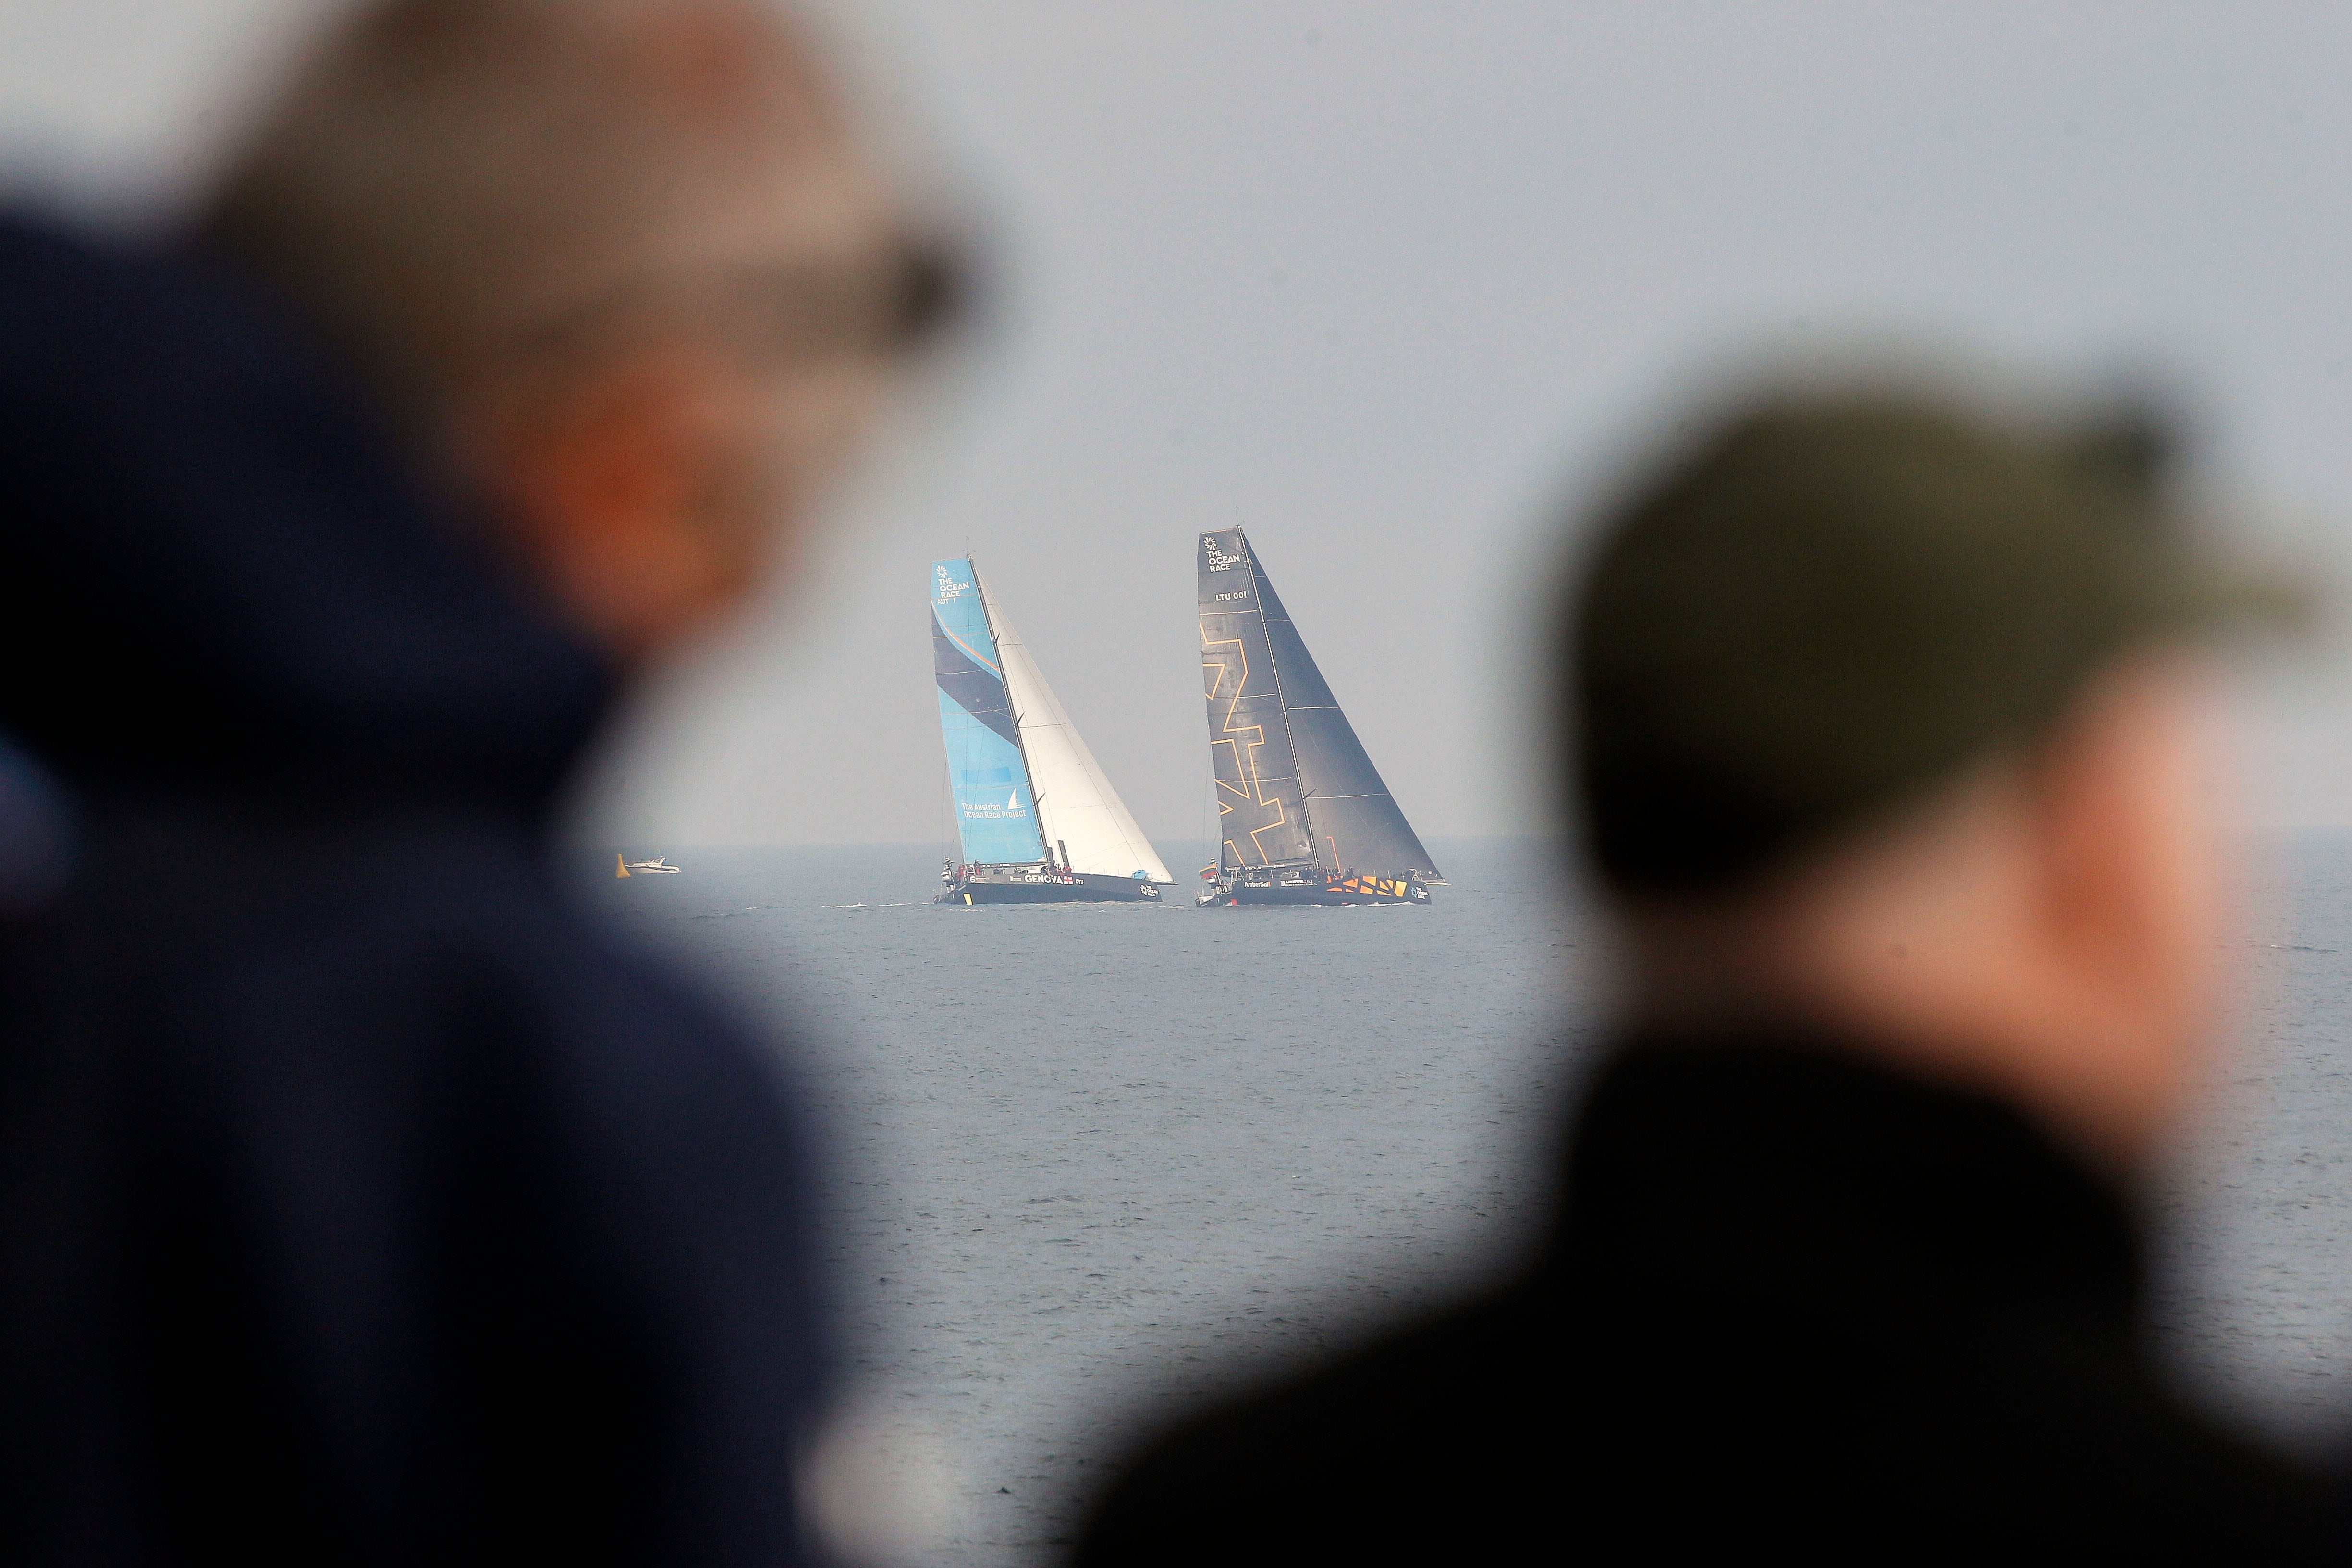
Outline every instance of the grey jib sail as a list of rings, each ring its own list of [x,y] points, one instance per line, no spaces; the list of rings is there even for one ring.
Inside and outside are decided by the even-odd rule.
[[[1310,863],[1336,871],[1401,877],[1410,870],[1435,881],[1439,870],[1397,806],[1337,702],[1239,528],[1200,536],[1199,605],[1204,682],[1224,869]]]

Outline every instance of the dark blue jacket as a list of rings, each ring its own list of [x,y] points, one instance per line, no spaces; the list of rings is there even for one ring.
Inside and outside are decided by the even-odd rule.
[[[182,255],[76,243],[31,222],[0,220],[0,535],[10,591],[0,630],[0,725],[48,771],[68,803],[73,858],[59,888],[0,925],[0,1550],[7,1563],[360,1562],[777,1563],[795,1556],[792,1475],[821,1383],[803,1151],[769,1057],[691,992],[569,909],[543,843],[551,796],[606,701],[607,672],[411,482],[329,357],[228,270]]]

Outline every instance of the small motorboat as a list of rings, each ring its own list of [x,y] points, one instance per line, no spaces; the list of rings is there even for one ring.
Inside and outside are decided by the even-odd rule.
[[[625,857],[616,855],[616,878],[625,878],[636,874],[679,874],[683,868],[667,863],[666,858],[656,858],[636,862],[626,861]]]

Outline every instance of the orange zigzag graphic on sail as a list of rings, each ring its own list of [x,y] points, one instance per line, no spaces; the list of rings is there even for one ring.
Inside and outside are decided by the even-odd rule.
[[[1225,676],[1233,670],[1233,661],[1207,658],[1213,649],[1231,647],[1241,667],[1225,713],[1220,723],[1220,733],[1233,738],[1212,741],[1212,751],[1221,745],[1233,747],[1235,776],[1246,780],[1247,790],[1237,788],[1220,775],[1216,780],[1219,789],[1256,805],[1275,807],[1278,815],[1276,820],[1249,832],[1261,865],[1272,861],[1258,839],[1258,834],[1287,826],[1286,808],[1279,798],[1266,799],[1257,768],[1256,752],[1265,742],[1264,726],[1234,726],[1233,717],[1246,689],[1249,670],[1245,647],[1241,639],[1212,639],[1204,621],[1202,625],[1204,670],[1215,672],[1204,696],[1213,702],[1223,687]],[[1234,808],[1220,797],[1219,805],[1221,818]],[[1238,861],[1243,859],[1238,846],[1228,839]],[[1245,749],[1242,738],[1249,737]]]

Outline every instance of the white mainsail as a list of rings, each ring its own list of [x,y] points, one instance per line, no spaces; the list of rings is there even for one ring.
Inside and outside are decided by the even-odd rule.
[[[1026,647],[982,582],[980,590],[996,641],[1009,699],[1020,733],[1044,839],[1075,871],[1124,877],[1141,871],[1152,881],[1167,885],[1174,880],[1116,793],[1045,680]]]

